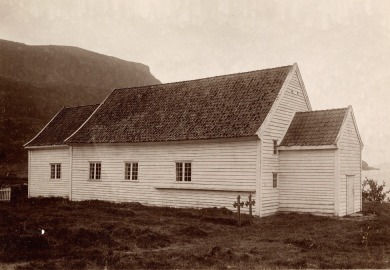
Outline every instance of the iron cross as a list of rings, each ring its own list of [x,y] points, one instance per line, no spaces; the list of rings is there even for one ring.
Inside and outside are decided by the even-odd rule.
[[[249,206],[250,221],[252,222],[252,206],[255,205],[255,201],[251,199],[253,198],[252,197],[251,192],[248,197],[248,201],[244,204],[248,207]]]
[[[237,207],[238,215],[238,224],[240,227],[241,223],[241,212],[240,210],[243,206],[244,208],[244,202],[241,202],[240,199],[241,198],[239,194],[237,197],[237,201],[234,202],[233,205],[236,209]]]

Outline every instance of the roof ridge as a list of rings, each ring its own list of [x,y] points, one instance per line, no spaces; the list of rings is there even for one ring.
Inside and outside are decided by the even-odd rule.
[[[63,107],[63,109],[77,108],[81,107],[96,106],[100,104],[101,103],[97,103],[97,104],[81,105],[77,106]]]
[[[232,73],[220,75],[213,76],[195,79],[179,81],[166,83],[156,84],[141,86],[132,87],[118,88],[114,88],[113,92],[117,90],[126,90],[137,89],[156,86],[167,85],[177,84],[186,82],[201,81],[216,78],[233,76],[235,75],[248,74],[257,72],[262,71],[268,71],[276,69],[291,67],[293,67],[293,65],[285,65],[287,66],[282,66],[257,70],[248,71],[244,72]]]
[[[289,74],[294,69],[294,65],[286,66],[219,76],[204,78],[182,82],[127,88],[113,90],[82,125],[65,140],[66,144],[79,143],[97,143],[171,141],[251,136],[255,134],[269,112]]]

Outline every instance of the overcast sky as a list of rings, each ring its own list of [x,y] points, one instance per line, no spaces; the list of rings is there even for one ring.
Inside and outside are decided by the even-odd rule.
[[[374,165],[390,162],[390,1],[339,0],[335,1],[230,1],[226,0],[184,1],[118,1],[40,0],[36,1],[0,0],[0,38],[33,45],[38,44],[71,45],[128,60],[148,65],[153,75],[164,83],[224,74],[254,70],[298,63],[313,109],[341,108],[352,104],[364,145],[363,159]]]

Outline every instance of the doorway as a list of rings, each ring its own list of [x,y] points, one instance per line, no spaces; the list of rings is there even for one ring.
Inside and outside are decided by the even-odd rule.
[[[354,195],[355,197],[354,190],[354,180],[355,176],[351,175],[347,175],[347,215],[354,213]]]

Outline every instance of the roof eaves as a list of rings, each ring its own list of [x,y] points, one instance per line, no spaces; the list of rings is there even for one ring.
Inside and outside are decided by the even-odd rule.
[[[328,109],[322,110],[310,111],[296,112],[285,135],[284,136],[280,145],[282,147],[303,146],[301,141],[301,143],[297,143],[297,141],[293,146],[291,142],[286,142],[285,139],[286,134],[290,131],[295,119],[306,119],[312,114],[316,114],[320,113],[336,111],[341,110],[345,110],[345,114],[344,114],[342,123],[340,127],[337,132],[337,134],[340,134],[342,128],[346,118],[347,115],[348,117],[348,108],[339,108],[335,109]],[[330,145],[335,145],[337,146],[337,135],[335,140],[331,142],[322,143],[318,144],[311,142],[311,145],[309,145],[306,143],[308,142],[304,143],[304,146],[311,146]],[[295,130],[297,129],[296,125],[295,127],[294,126]]]
[[[63,144],[59,145],[44,145],[28,146],[24,147],[27,149],[39,149],[46,148],[44,149],[49,148],[60,148],[69,147],[68,145]]]
[[[109,97],[117,90],[119,89],[114,89],[110,94],[106,96],[106,97],[103,101],[103,102],[98,105],[98,106],[88,118],[84,121],[82,125],[80,125],[80,127],[68,137],[64,140],[64,143],[67,144],[67,141],[80,130],[99,109],[105,102],[108,98]]]
[[[308,107],[309,111],[312,111],[312,107],[306,90],[301,74],[298,66],[297,63],[294,63],[294,67],[296,67],[296,71],[298,78],[300,84],[303,92],[304,93],[304,97]]]
[[[270,120],[271,117],[272,119],[272,114],[274,113],[275,109],[280,101],[280,98],[283,92],[288,86],[289,82],[291,79],[297,67],[297,65],[293,64],[295,65],[290,66],[286,66],[291,68],[290,69],[289,72],[284,81],[283,84],[279,90],[279,92],[274,102],[273,103],[271,108],[268,113],[266,117],[256,132],[256,135],[260,138],[262,138],[264,131],[264,127]]]
[[[51,119],[41,130],[40,132],[29,141],[22,146],[26,148],[27,148],[28,144],[29,144],[35,140],[47,127],[59,114],[61,111],[65,109],[65,107],[62,107]]]
[[[343,130],[344,131],[346,124],[347,121],[346,120],[352,108],[351,106],[348,106],[343,119],[342,124],[340,128],[337,136],[334,143],[336,145],[338,145],[338,141],[340,140]]]
[[[361,138],[356,122],[354,115],[353,110],[351,105],[349,105],[345,114],[343,121],[342,126],[339,131],[339,132],[335,141],[335,144],[338,145],[338,143],[341,137],[342,133],[345,128],[346,124],[346,120],[350,112],[351,114],[352,120],[354,124],[354,127],[356,131],[361,147],[365,146],[364,145]]]

